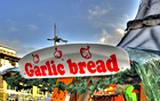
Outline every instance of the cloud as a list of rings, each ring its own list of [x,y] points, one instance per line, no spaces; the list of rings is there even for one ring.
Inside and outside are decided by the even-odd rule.
[[[29,24],[28,26],[27,24],[28,29],[34,31],[39,29],[39,27],[38,26],[33,24]]]
[[[9,18],[7,19],[6,19],[5,23],[7,24],[6,28],[8,32],[16,32],[20,30],[17,26],[17,22],[14,20]]]
[[[28,53],[36,49],[35,47],[29,46],[17,40],[0,40],[0,45],[10,48],[16,50],[17,56],[20,57],[24,57],[22,56],[26,55],[26,53]]]
[[[105,30],[103,28],[100,39],[99,40],[100,43],[106,43],[108,38],[109,33]]]
[[[10,18],[8,18],[8,20],[7,18],[5,22],[10,25],[15,25],[16,23],[16,21]]]
[[[122,36],[123,36],[125,32],[124,31],[123,29],[119,28],[118,27],[115,31],[117,35]]]
[[[16,27],[18,26],[12,25],[8,25],[6,26],[0,26],[0,32],[1,34],[8,33],[12,33],[20,31],[20,28]]]
[[[18,28],[14,26],[10,26],[8,29],[9,32],[16,32],[20,30]]]
[[[19,33],[31,33],[39,30],[40,29],[38,25],[30,23],[31,24],[26,23],[28,24],[24,23],[22,24],[17,21],[10,19],[6,19],[3,24],[0,24],[0,32],[3,33],[12,33],[16,32],[16,34]]]
[[[123,18],[129,17],[125,14],[124,16],[122,12],[122,16],[119,16],[115,9],[113,8],[111,8],[113,7],[108,4],[111,4],[107,2],[105,7],[103,4],[102,4],[98,6],[95,6],[91,8],[88,10],[89,14],[88,20],[90,21],[90,25],[97,29],[98,30],[106,29],[110,34],[112,29],[112,32],[116,27],[121,28],[120,24],[121,25],[123,24],[124,29],[126,27],[124,26],[126,23],[125,24],[121,22],[125,19]]]
[[[107,13],[109,12],[109,8],[108,10],[104,8],[102,8],[98,6],[94,6],[94,7],[88,10],[89,14],[89,17],[97,17],[98,18],[103,16]]]
[[[122,21],[124,18],[126,22],[127,22],[134,19],[134,17],[132,16],[127,15],[129,14],[124,14],[122,17]]]
[[[1,21],[0,26],[0,33],[11,33],[20,31],[20,27],[19,29],[17,22],[11,19],[6,19],[3,21]]]
[[[100,38],[99,37],[98,42],[105,44],[111,45],[115,45],[113,46],[117,45],[120,40],[124,35],[124,33],[125,33],[123,29],[119,28],[115,29],[113,34],[108,33],[105,29],[102,30]]]

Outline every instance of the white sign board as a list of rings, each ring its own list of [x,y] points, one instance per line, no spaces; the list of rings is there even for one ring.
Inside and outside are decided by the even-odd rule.
[[[31,53],[23,57],[19,62],[21,75],[25,78],[51,78],[70,77],[93,76],[109,75],[117,73],[123,71],[127,69],[130,69],[129,58],[127,53],[123,49],[107,45],[95,44],[68,44],[66,45],[62,45],[55,47],[51,47],[42,49]]]

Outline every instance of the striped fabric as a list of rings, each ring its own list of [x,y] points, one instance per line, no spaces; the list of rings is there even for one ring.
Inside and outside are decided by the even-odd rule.
[[[127,27],[127,32],[120,42],[117,46],[124,48],[130,48],[128,47],[134,48],[145,49],[157,51],[160,51],[160,17],[160,0],[142,0],[142,3],[140,4],[138,12],[136,17],[135,20],[128,22]]]

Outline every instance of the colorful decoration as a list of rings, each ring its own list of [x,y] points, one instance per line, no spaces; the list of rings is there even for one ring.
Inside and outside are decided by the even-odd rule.
[[[70,84],[73,81],[73,78],[59,78],[59,79],[57,79],[57,85],[59,86],[59,88],[57,87],[53,89],[52,96],[51,96],[51,101],[65,101],[65,99],[69,92],[65,88],[63,89],[63,85],[61,86],[58,85],[61,82],[64,83],[66,85]],[[59,88],[61,88],[60,90]],[[62,89],[64,90],[62,91]],[[61,87],[62,87],[62,88]]]
[[[85,47],[84,49],[84,47],[80,49],[80,53],[81,55],[84,59],[88,59],[92,58],[92,55],[90,51],[90,46]]]
[[[39,54],[32,54],[33,60],[34,63],[37,64],[39,63],[40,59]]]
[[[62,56],[62,52],[57,46],[55,49],[54,56],[56,59],[60,59]]]
[[[129,86],[128,86],[124,92],[125,97],[126,101],[138,101],[137,98],[136,93],[133,92],[134,88],[135,87],[131,85]]]
[[[112,101],[125,101],[123,94],[120,94],[112,98]]]
[[[65,101],[66,96],[68,93],[68,91],[64,90],[66,91],[59,90],[58,88],[54,88],[53,93],[52,91],[52,96],[50,101]]]

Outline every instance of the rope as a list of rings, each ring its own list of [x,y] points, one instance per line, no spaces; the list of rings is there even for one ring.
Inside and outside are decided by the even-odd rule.
[[[131,30],[140,29],[146,27],[150,27],[158,25],[160,25],[160,14],[155,14],[157,15],[151,15],[146,17],[142,19],[138,19],[132,20],[127,23],[127,27],[126,31]]]

